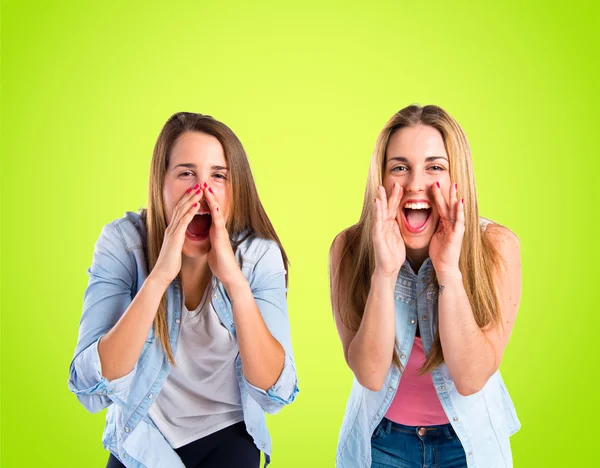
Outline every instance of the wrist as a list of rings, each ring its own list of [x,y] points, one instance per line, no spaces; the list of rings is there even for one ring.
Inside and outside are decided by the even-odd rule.
[[[458,267],[452,268],[436,270],[436,276],[439,284],[445,283],[452,284],[450,283],[458,282],[462,283],[462,274],[459,268]]]
[[[143,283],[149,285],[158,290],[166,290],[173,280],[166,277],[155,271],[152,271]]]
[[[398,275],[400,270],[396,270],[391,272],[384,272],[375,270],[371,277],[371,282],[372,286],[375,283],[394,286],[397,280]]]
[[[231,297],[236,291],[245,289],[245,288],[249,287],[248,281],[241,271],[237,274],[231,278],[229,278],[225,281],[221,282]]]
[[[243,276],[243,281],[241,280],[234,282],[223,283],[223,284],[232,303],[237,303],[244,302],[245,298],[249,297],[253,297],[252,291],[249,284],[247,280]]]

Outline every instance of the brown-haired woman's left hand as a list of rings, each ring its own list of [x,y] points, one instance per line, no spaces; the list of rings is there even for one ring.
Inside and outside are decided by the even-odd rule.
[[[429,254],[438,278],[442,275],[451,274],[460,274],[459,266],[459,262],[463,238],[465,230],[464,211],[464,199],[458,199],[457,195],[458,189],[455,183],[451,184],[449,198],[449,203],[445,198],[439,184],[436,183],[432,185],[432,189],[436,207],[440,218],[437,229],[430,242],[429,249]]]
[[[211,247],[208,253],[208,263],[212,272],[223,285],[227,288],[239,282],[246,281],[235,257],[228,232],[226,228],[224,215],[219,207],[218,201],[210,186],[204,186],[204,193],[211,212],[212,221],[209,233]]]

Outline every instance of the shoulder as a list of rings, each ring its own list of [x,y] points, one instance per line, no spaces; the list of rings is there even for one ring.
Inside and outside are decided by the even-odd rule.
[[[256,236],[251,236],[240,243],[236,251],[236,257],[244,263],[256,264],[260,262],[271,261],[275,259],[282,259],[282,253],[278,244],[273,240],[263,238]]]
[[[336,235],[332,242],[330,249],[330,258],[331,262],[337,264],[340,260],[343,252],[347,244],[348,235],[351,228],[347,228],[342,231]]]
[[[145,242],[146,235],[145,228],[145,224],[140,213],[128,212],[122,217],[114,220],[103,227],[100,240],[106,242],[116,245],[121,245],[124,250],[129,251],[143,249]]]
[[[508,265],[520,264],[520,244],[519,239],[514,232],[502,225],[491,222],[485,227],[483,235],[491,244],[499,255],[501,261],[500,264],[505,267]]]

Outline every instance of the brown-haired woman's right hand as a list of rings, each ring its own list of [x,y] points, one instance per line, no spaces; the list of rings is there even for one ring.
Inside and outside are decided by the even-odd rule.
[[[397,219],[397,210],[402,197],[403,189],[398,183],[394,183],[389,201],[387,198],[385,188],[381,186],[378,187],[378,197],[374,200],[376,208],[376,213],[375,222],[373,228],[373,236],[375,264],[375,269],[374,274],[389,277],[396,277],[400,269],[406,258],[406,251],[404,242],[401,235]]]
[[[173,212],[172,218],[165,231],[162,246],[156,263],[151,273],[152,276],[159,279],[168,285],[178,275],[181,268],[181,256],[187,228],[194,216],[198,211],[199,203],[203,195],[203,191],[198,184],[186,191],[176,206]]]

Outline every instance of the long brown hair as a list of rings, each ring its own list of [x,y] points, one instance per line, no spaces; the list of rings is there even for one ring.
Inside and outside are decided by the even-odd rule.
[[[288,259],[281,243],[267,215],[259,198],[246,153],[240,141],[231,129],[221,122],[207,115],[185,112],[175,114],[168,119],[159,135],[154,148],[150,171],[148,208],[142,212],[147,233],[146,254],[149,273],[154,267],[160,254],[167,225],[166,213],[163,201],[163,192],[165,176],[170,160],[171,151],[178,137],[185,132],[199,132],[214,136],[222,145],[229,171],[230,209],[226,226],[235,252],[243,241],[253,237],[258,237],[276,242],[281,251],[286,271],[288,270]],[[166,294],[162,298],[154,322],[155,333],[159,338],[169,360],[173,365],[174,359],[169,340]]]
[[[401,128],[420,124],[433,127],[441,133],[449,159],[451,181],[457,182],[465,203],[465,230],[459,263],[465,289],[471,305],[476,322],[482,328],[490,324],[501,324],[501,313],[493,282],[493,271],[498,262],[498,254],[489,240],[484,236],[480,226],[471,153],[466,135],[457,122],[440,107],[432,105],[422,107],[412,104],[393,115],[378,136],[371,161],[361,216],[358,223],[344,231],[344,244],[336,277],[337,290],[333,291],[334,309],[339,313],[342,323],[351,330],[357,331],[360,325],[369,292],[370,279],[375,267],[372,236],[372,229],[375,219],[375,208],[372,201],[377,195],[377,189],[383,182],[387,146],[392,135]],[[421,372],[428,372],[445,363],[438,330],[431,350]],[[402,371],[402,367],[398,354],[398,344],[396,343],[392,363]],[[434,275],[430,281],[437,283]]]

